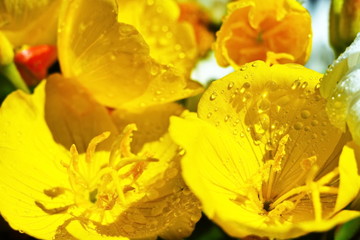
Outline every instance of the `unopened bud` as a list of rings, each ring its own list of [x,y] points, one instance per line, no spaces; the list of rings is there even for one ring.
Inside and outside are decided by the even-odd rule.
[[[332,0],[330,11],[330,42],[336,54],[339,55],[350,45],[355,38],[357,34],[360,30],[360,0]]]
[[[14,55],[13,49],[11,44],[2,32],[0,30],[0,66],[8,65],[9,64],[13,61]]]

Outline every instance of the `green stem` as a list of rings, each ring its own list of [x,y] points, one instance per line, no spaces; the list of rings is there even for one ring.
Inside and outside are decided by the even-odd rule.
[[[18,71],[14,63],[12,61],[12,63],[2,66],[0,66],[0,74],[1,74],[7,78],[17,89],[20,89],[27,93],[31,93],[30,92],[28,88]]]

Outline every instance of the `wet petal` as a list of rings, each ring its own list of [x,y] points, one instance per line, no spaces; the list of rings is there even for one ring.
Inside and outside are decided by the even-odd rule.
[[[127,200],[131,203],[113,223],[106,225],[100,225],[95,223],[97,230],[100,234],[111,236],[123,236],[131,238],[144,238],[160,236],[169,239],[182,239],[190,235],[194,228],[195,224],[200,218],[201,215],[200,204],[193,194],[190,192],[182,180],[180,166],[180,157],[178,147],[171,139],[168,135],[164,135],[160,140],[148,143],[144,145],[138,156],[147,156],[155,160],[143,166],[144,170],[140,169],[141,174],[136,181],[138,189],[138,195],[128,196]],[[139,194],[143,195],[142,199],[137,199]]]
[[[117,0],[118,8],[118,21],[132,25],[138,30],[143,37],[145,41],[149,46],[151,50],[150,56],[158,62],[162,64],[172,64],[183,73],[189,74],[195,63],[198,54],[195,39],[195,34],[189,23],[183,22],[179,22],[180,9],[176,1],[171,0],[167,1],[152,0],[150,1],[145,0],[137,1]]]
[[[61,0],[44,0],[38,1],[34,0],[26,1],[20,1],[4,0],[0,6],[0,28],[9,39],[15,48],[25,44],[29,45],[50,44],[55,44],[56,40],[56,28],[59,9]]]
[[[360,34],[341,56],[340,55],[329,68],[323,78],[321,85],[320,91],[323,97],[324,97],[328,100],[327,105],[327,110],[331,123],[343,131],[345,131],[347,124],[348,126],[353,138],[356,143],[360,143],[360,137],[358,129],[360,117],[360,104],[358,100],[359,96],[360,88],[359,82],[357,80],[360,73],[359,65],[360,59]]]
[[[78,0],[66,3],[60,16],[59,33],[59,47],[64,50],[59,53],[60,63],[64,76],[76,78],[98,101],[107,106],[118,108],[140,108],[173,101],[199,93],[201,89],[199,84],[189,80],[174,67],[159,63],[151,57],[148,45],[140,34],[133,26],[123,23],[118,23],[115,11],[115,6],[104,0],[97,1],[90,5],[86,1]]]

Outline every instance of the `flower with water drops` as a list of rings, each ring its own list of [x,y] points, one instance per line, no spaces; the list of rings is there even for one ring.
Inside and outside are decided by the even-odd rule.
[[[13,93],[4,101],[0,110],[0,175],[0,205],[1,213],[12,228],[40,239],[154,239],[159,236],[165,239],[181,239],[189,235],[200,217],[200,208],[199,203],[183,182],[179,166],[183,151],[170,139],[167,129],[169,115],[181,113],[182,108],[174,103],[150,108],[144,113],[120,115],[116,110],[110,115],[108,110],[99,104],[80,86],[74,82],[59,75],[52,75],[47,81],[40,84],[32,96],[19,91]],[[137,128],[141,134],[136,136]]]
[[[184,180],[202,203],[205,214],[224,229],[229,235],[242,238],[251,235],[283,239],[294,238],[315,231],[325,231],[360,215],[358,211],[343,210],[356,196],[360,188],[360,182],[355,157],[352,149],[344,146],[349,139],[348,135],[344,134],[330,123],[325,110],[326,101],[319,96],[318,82],[322,75],[299,65],[290,64],[269,66],[263,62],[248,63],[238,70],[212,83],[199,102],[198,113],[188,113],[171,119],[170,133],[173,138],[186,152],[182,162]],[[218,93],[216,99],[210,100],[214,91]]]
[[[176,59],[170,61],[159,59],[170,54],[157,52],[159,48],[164,51],[171,51],[160,47],[156,48],[151,42],[145,30],[150,29],[137,28],[138,24],[129,20],[126,16],[140,17],[134,10],[133,3],[137,7],[141,2],[145,7],[144,11],[150,8],[149,19],[154,10],[147,5],[147,1],[117,1],[97,0],[89,4],[84,0],[65,1],[60,14],[58,34],[59,60],[62,72],[65,77],[73,78],[94,95],[95,99],[105,106],[127,109],[137,109],[170,102],[198,94],[202,91],[201,85],[194,81],[189,80],[188,74],[176,67],[178,63]],[[167,6],[172,6],[172,2],[166,1],[165,7],[160,5],[154,9],[162,9],[163,13],[169,14],[173,12],[165,11]],[[190,46],[183,45],[184,51]],[[157,39],[158,35],[154,34],[153,39]],[[161,21],[168,21],[159,17]],[[124,11],[127,9],[132,12]]]

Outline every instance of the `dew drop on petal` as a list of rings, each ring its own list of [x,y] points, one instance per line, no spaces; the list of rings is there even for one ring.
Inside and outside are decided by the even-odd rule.
[[[298,122],[294,124],[294,129],[297,130],[301,130],[303,127],[303,123],[302,122]]]
[[[301,117],[304,119],[306,119],[310,117],[311,115],[310,111],[306,110],[302,110],[304,111],[301,111]]]
[[[216,91],[215,93],[214,91],[210,96],[210,100],[212,101],[216,99],[217,95]]]

